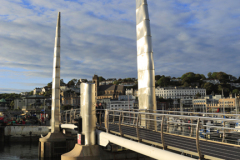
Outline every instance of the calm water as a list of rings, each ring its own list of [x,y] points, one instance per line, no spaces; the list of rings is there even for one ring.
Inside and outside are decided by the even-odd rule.
[[[6,143],[0,143],[0,160],[38,160],[38,142],[32,142],[19,143],[21,142],[16,143],[10,142],[12,143],[8,143],[4,142]]]

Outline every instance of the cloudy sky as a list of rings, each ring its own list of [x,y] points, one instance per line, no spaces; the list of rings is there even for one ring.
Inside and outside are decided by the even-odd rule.
[[[52,69],[55,33],[57,16],[57,12],[61,11],[61,77],[66,82],[73,78],[83,78],[90,79],[95,74],[100,75],[106,78],[115,78],[137,77],[136,28],[135,13],[135,0],[0,0],[0,93],[28,91],[32,90],[36,87],[42,87],[52,80]],[[231,74],[237,77],[240,76],[239,70],[240,66],[240,0],[148,0],[151,24],[153,42],[155,69],[156,74],[178,77],[187,72],[193,72],[207,75],[208,72],[221,71]]]

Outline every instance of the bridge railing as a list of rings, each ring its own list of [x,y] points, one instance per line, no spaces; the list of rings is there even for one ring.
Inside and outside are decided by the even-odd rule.
[[[80,109],[73,109],[69,110],[66,110],[61,113],[61,123],[65,124],[74,123],[74,119],[79,118],[80,116]]]
[[[205,113],[199,112],[160,111],[148,110],[131,110],[127,111],[119,110],[101,110],[99,117],[99,122],[96,127],[101,130],[111,133],[143,143],[177,151],[197,156],[198,157],[203,157],[210,159],[218,157],[218,158],[227,159],[224,157],[229,157],[240,156],[240,115],[238,114]],[[74,123],[74,119],[80,117],[80,109],[67,110],[61,113],[62,117],[62,123]]]
[[[210,114],[201,113],[195,114],[200,116],[192,116],[193,114],[191,112],[184,115],[173,113],[175,114],[168,114],[156,113],[156,111],[136,111],[138,110],[131,111],[109,110],[105,110],[104,117],[97,126],[97,128],[115,134],[141,142],[146,143],[164,148],[184,151],[199,157],[203,157],[203,155],[217,155],[217,153],[221,154],[221,147],[230,146],[238,147],[240,150],[240,124],[240,119],[235,119],[240,115],[225,115],[225,118],[220,118],[224,115],[218,114],[214,114],[213,118]],[[213,146],[219,145],[217,147],[213,147]],[[211,117],[205,117],[203,116],[210,116]],[[212,145],[212,149],[210,146],[208,145]]]

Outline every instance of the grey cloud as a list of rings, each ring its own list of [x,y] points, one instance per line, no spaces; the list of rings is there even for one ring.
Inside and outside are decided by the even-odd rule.
[[[6,67],[24,69],[21,73],[30,78],[35,77],[40,79],[51,78],[52,72],[53,51],[56,21],[57,11],[62,11],[61,60],[61,78],[65,79],[80,78],[86,78],[90,79],[94,73],[107,77],[114,77],[121,78],[137,76],[135,16],[135,1],[123,0],[125,1],[116,0],[103,3],[103,1],[91,0],[86,1],[82,4],[74,2],[54,0],[49,1],[43,0],[31,0],[30,2],[35,8],[32,10],[24,7],[18,3],[4,0],[0,11],[0,15],[7,14],[7,20],[0,17],[0,67]],[[206,1],[194,0],[182,0],[176,1],[162,0],[156,1],[152,0],[148,0],[150,14],[156,74],[163,74],[177,77],[187,72],[192,71],[197,73],[206,74],[210,71],[223,71],[239,77],[239,72],[234,68],[238,68],[240,63],[238,54],[240,49],[240,39],[238,35],[240,22],[239,19],[240,13],[238,0],[234,0],[227,3],[221,0],[210,0]],[[45,11],[40,11],[42,6]],[[12,72],[13,75],[17,74]]]

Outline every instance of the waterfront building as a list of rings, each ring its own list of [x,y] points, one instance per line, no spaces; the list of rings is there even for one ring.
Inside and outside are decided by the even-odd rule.
[[[192,100],[193,108],[194,111],[206,112],[209,108],[210,107],[212,108],[213,106],[218,107],[219,99],[221,99],[221,95],[217,95],[215,96],[210,95],[208,96],[203,97],[205,98],[194,99]],[[214,111],[216,111],[215,108]]]
[[[134,106],[135,100],[130,100],[132,101],[109,101],[111,102],[107,105],[107,109],[114,110],[129,110],[134,109]]]
[[[14,100],[14,109],[25,109],[23,110],[35,109],[37,108],[46,106],[45,103],[45,97],[40,95],[33,95],[31,96],[27,96],[15,99]]]
[[[0,109],[8,109],[8,104],[6,100],[2,98],[0,101]]]
[[[231,93],[230,96],[231,97],[223,98],[219,99],[218,109],[219,107],[219,112],[226,113],[236,113],[238,114],[239,112],[240,100],[239,96],[232,97]]]
[[[170,99],[168,98],[175,99],[182,99],[180,98],[189,99],[186,97],[190,97],[189,98],[196,95],[196,94],[200,94],[202,96],[206,96],[206,89],[195,87],[197,88],[189,87],[157,87],[155,91],[156,95],[156,96],[160,98],[161,96],[164,99]]]
[[[119,101],[123,101],[134,100],[136,99],[136,97],[132,95],[119,95],[118,98]]]
[[[69,90],[61,91],[60,96],[61,94],[61,100],[62,104],[60,105],[70,105],[74,107],[75,108],[79,108],[80,106],[80,94],[79,92],[81,91],[77,92],[74,91],[70,89]]]

